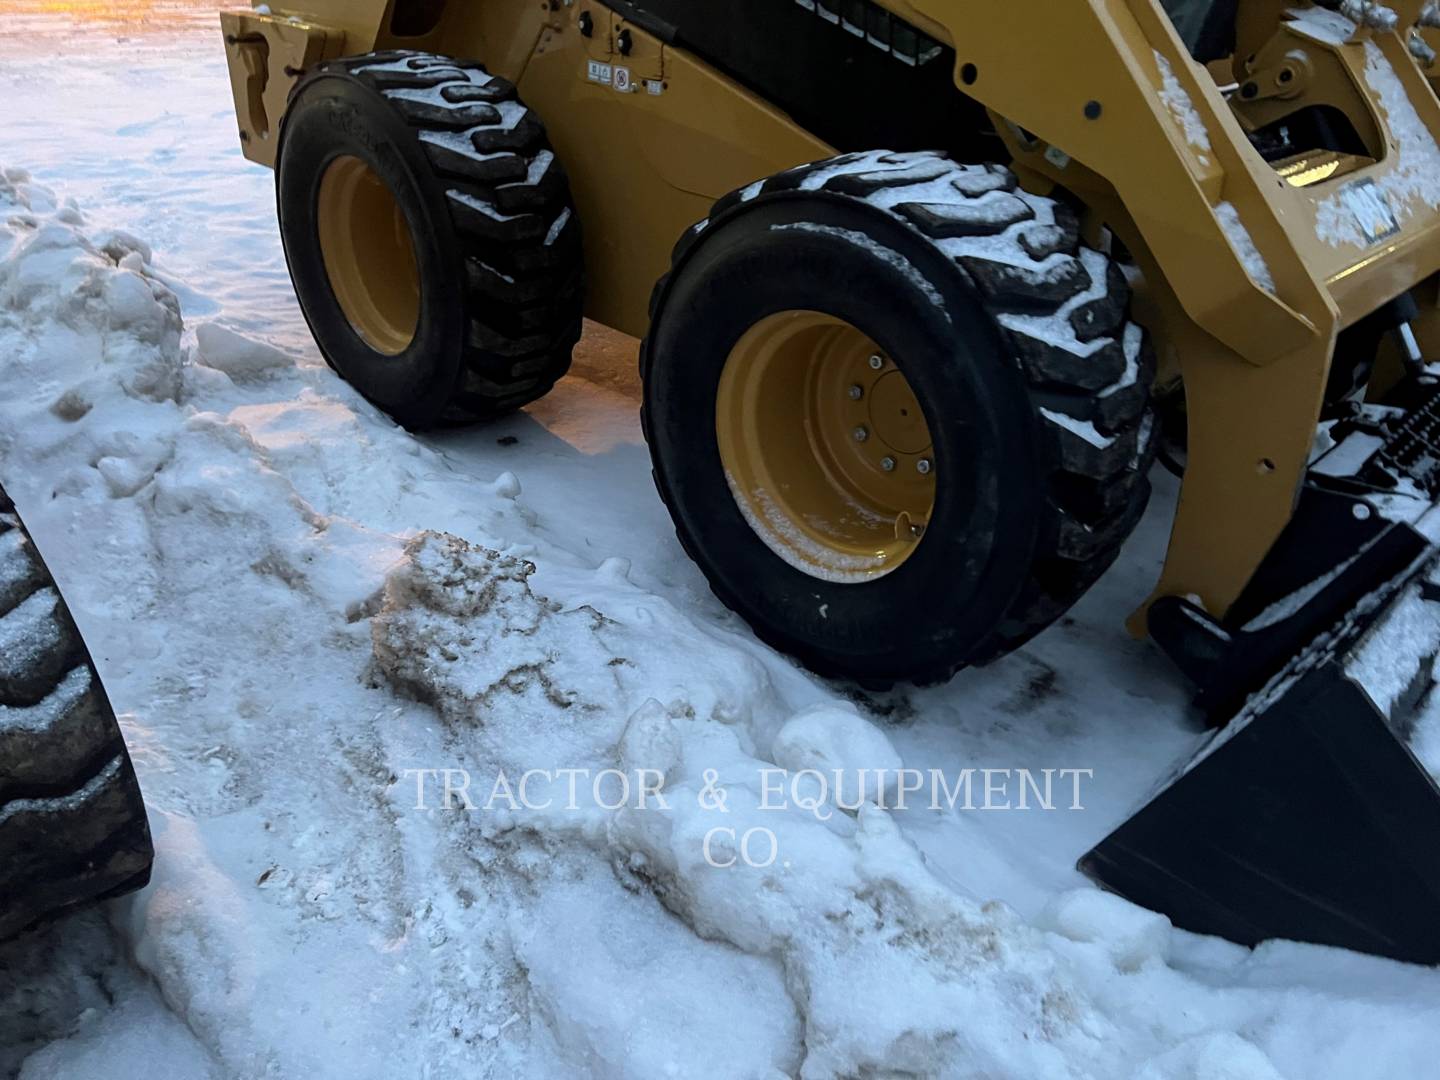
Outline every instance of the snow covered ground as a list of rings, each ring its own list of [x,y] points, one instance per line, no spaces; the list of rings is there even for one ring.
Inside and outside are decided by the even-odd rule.
[[[1072,865],[1202,739],[1166,664],[1120,626],[1157,573],[1174,492],[1167,482],[1118,566],[1070,617],[1018,654],[939,689],[874,696],[815,680],[761,645],[711,597],[673,538],[637,427],[633,342],[595,329],[582,344],[575,375],[522,415],[483,428],[415,439],[375,412],[323,366],[298,314],[275,236],[270,174],[243,162],[236,147],[218,34],[182,3],[105,7],[78,32],[47,3],[0,2],[0,472],[69,597],[125,726],[157,835],[156,879],[144,893],[0,948],[0,1074],[40,1077],[787,1076],[1125,1077],[1256,1080],[1428,1075],[1440,1054],[1440,974],[1331,950],[1276,942],[1254,952],[1187,934],[1086,884]],[[1086,769],[1081,810],[972,810],[799,808],[796,771],[893,767],[898,763],[958,778],[965,769]],[[617,769],[659,787],[669,809],[580,781],[572,808],[565,771]],[[703,837],[713,828],[771,830],[778,848],[771,866],[723,865],[739,845]],[[444,769],[468,771],[474,812],[440,806]],[[490,798],[502,771],[513,786],[531,769],[526,810]],[[770,783],[792,796],[789,810],[760,809]]]

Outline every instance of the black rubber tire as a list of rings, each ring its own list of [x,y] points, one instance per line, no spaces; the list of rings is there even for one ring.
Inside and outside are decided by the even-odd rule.
[[[508,413],[544,395],[567,370],[581,331],[583,290],[580,230],[566,178],[537,117],[518,101],[514,85],[474,64],[419,52],[380,52],[321,64],[296,85],[281,128],[276,177],[280,230],[295,290],[317,344],[331,366],[373,403],[410,429],[471,422]],[[414,341],[399,355],[381,354],[354,330],[332,292],[319,243],[316,206],[322,175],[333,158],[358,156],[385,182],[403,210],[414,242],[421,285],[420,317]]]
[[[0,941],[76,906],[141,888],[149,881],[153,852],[148,823],[138,783],[113,712],[90,657],[52,580],[6,494],[0,489]]]
[[[1154,366],[1142,332],[1126,320],[1129,292],[1124,276],[1104,255],[1080,248],[1076,217],[1062,204],[1021,192],[1006,168],[960,165],[938,154],[873,151],[802,166],[727,196],[681,239],[652,299],[650,332],[643,344],[644,425],[659,493],[673,514],[678,536],[721,600],[747,620],[759,637],[824,675],[853,679],[868,687],[943,682],[965,665],[987,662],[1019,646],[1063,614],[1113,562],[1147,503],[1154,428],[1147,399]],[[863,583],[828,583],[794,568],[772,552],[743,519],[723,475],[713,417],[720,372],[739,336],[762,317],[791,308],[816,310],[843,318],[877,342],[900,366],[923,404],[935,444],[938,498],[922,543],[894,572]],[[1070,338],[1071,350],[1045,339],[1046,327]]]

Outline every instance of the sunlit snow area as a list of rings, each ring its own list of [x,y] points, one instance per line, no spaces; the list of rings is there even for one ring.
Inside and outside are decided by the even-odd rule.
[[[68,598],[123,723],[157,842],[154,880],[147,890],[0,947],[0,1075],[38,1078],[373,1077],[1121,1077],[1251,1080],[1429,1076],[1440,1057],[1440,973],[1319,947],[1274,942],[1254,951],[1189,934],[1088,884],[1073,865],[1207,738],[1173,669],[1122,625],[1157,577],[1176,485],[1159,470],[1150,513],[1117,565],[1072,615],[1015,655],[935,689],[874,695],[816,679],[761,643],[714,599],[676,541],[639,432],[634,341],[591,327],[570,376],[546,399],[502,423],[418,438],[397,427],[339,380],[318,355],[294,300],[275,228],[272,175],[240,157],[220,34],[202,5],[0,3],[0,473]],[[928,791],[905,809],[805,807],[799,772],[903,766],[957,778],[966,770],[1081,770],[1079,811],[1058,779],[1054,807],[978,809],[929,809]],[[572,804],[561,769],[654,776],[667,804],[608,808],[584,780]],[[706,860],[703,839],[712,828],[773,833],[775,861]],[[557,774],[530,782],[527,810],[488,800],[501,772],[514,782],[529,769]],[[439,772],[466,769],[475,810],[442,809]],[[789,809],[761,809],[767,783],[783,785]]]

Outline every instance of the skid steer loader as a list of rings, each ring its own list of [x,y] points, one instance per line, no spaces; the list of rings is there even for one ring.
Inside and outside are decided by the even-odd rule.
[[[1156,453],[1184,479],[1163,573],[1130,628],[1153,638],[1199,686],[1199,703],[1224,730],[1153,801],[1081,861],[1092,877],[1190,928],[1249,942],[1280,935],[1440,963],[1440,792],[1422,764],[1432,659],[1440,644],[1433,542],[1440,533],[1440,385],[1425,362],[1440,346],[1440,107],[1422,68],[1434,4],[1356,0],[729,0],[275,0],[221,16],[244,155],[275,169],[280,230],[297,295],[320,349],[339,374],[403,424],[421,427],[493,417],[539,397],[564,373],[584,315],[642,338],[643,420],[658,488],[684,545],[719,595],[766,640],[821,673],[875,686],[939,680],[1012,651],[1060,617],[1111,564],[1145,508]]]
[[[92,661],[49,572],[6,493],[0,487],[0,942],[80,905],[138,890],[149,881],[153,854],[147,818],[136,777],[117,722]]]

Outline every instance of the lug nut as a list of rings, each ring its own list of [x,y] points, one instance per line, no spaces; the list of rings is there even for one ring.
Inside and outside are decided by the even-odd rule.
[[[863,389],[860,385],[856,384],[849,387],[848,394],[851,400],[862,400],[864,393]]]
[[[868,429],[863,426],[859,426],[854,429],[853,436],[857,442],[863,442],[867,440],[869,436]]]
[[[917,463],[917,471],[922,475],[928,475],[932,470],[933,466],[931,460],[922,458]]]
[[[883,368],[885,362],[883,357],[878,354],[872,354],[869,359],[869,365],[871,369],[877,371]]]
[[[895,459],[887,456],[882,459],[881,464],[882,469],[887,472],[893,472],[896,466]]]

